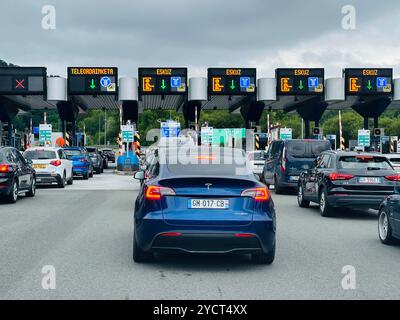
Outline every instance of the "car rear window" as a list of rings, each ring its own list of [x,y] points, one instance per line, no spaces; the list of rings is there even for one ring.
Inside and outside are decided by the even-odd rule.
[[[264,152],[260,151],[261,152],[252,152],[248,154],[248,159],[251,160],[264,160]]]
[[[64,150],[66,154],[66,155],[71,156],[78,156],[82,155],[82,151],[78,150]]]
[[[218,148],[213,150],[205,150],[205,153],[200,152],[196,152],[202,149],[193,149],[185,150],[172,154],[169,153],[165,154],[162,153],[159,160],[162,167],[166,167],[167,171],[171,174],[175,175],[200,176],[244,176],[253,175],[250,164],[242,150],[236,149],[229,149],[225,148],[219,149]]]
[[[57,158],[56,153],[56,152],[48,150],[29,150],[24,153],[25,158],[32,160],[40,160],[55,159]]]
[[[96,151],[96,149],[94,148],[86,148],[86,150],[90,153],[95,153]]]
[[[331,149],[330,143],[326,141],[317,141],[288,141],[286,148],[286,154],[293,157],[300,158],[315,158],[319,156],[323,152]]]
[[[387,159],[383,157],[367,156],[343,156],[339,158],[339,167],[343,169],[369,169],[367,168],[376,169],[385,169],[390,170],[392,168]]]
[[[400,158],[392,158],[389,160],[393,163],[400,164]]]

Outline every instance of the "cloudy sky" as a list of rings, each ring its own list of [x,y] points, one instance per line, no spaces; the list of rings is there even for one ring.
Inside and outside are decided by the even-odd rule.
[[[393,67],[395,76],[400,77],[400,0],[292,0],[288,1],[262,0],[106,0],[2,0],[0,15],[0,59],[23,66],[46,66],[49,74],[66,75],[66,66],[118,66],[120,75],[137,76],[137,68],[141,66],[188,66],[190,76],[206,76],[207,67],[219,66],[234,67],[257,67],[259,76],[273,76],[276,67],[325,67],[326,77],[341,76],[342,67]],[[356,10],[356,30],[346,30],[342,29],[342,8],[346,5],[353,5]],[[43,5],[53,5],[56,10],[56,30],[46,30],[42,29]]]

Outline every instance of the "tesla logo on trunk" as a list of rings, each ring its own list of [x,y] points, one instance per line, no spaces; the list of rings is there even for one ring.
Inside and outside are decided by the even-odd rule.
[[[206,183],[205,186],[207,187],[208,191],[212,185],[211,183]]]

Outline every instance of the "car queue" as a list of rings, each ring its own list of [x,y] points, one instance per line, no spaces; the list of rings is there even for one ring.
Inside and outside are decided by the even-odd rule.
[[[85,181],[93,176],[94,171],[99,174],[103,172],[104,168],[104,162],[108,162],[107,158],[99,153],[95,147],[89,150],[95,149],[97,151],[91,154],[86,147],[33,147],[26,150],[22,153],[13,147],[0,147],[0,199],[10,203],[15,203],[19,196],[24,195],[30,197],[34,197],[36,193],[36,187],[45,185],[49,186],[53,185],[59,188],[64,188],[68,185],[72,185],[75,177],[82,177]]]

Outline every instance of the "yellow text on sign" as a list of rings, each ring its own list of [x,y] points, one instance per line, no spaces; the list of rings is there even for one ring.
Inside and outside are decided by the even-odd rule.
[[[151,83],[152,77],[143,77],[142,80],[142,90],[145,92],[152,92],[154,87],[156,87]]]
[[[225,86],[221,84],[221,77],[213,77],[212,80],[212,86],[213,92],[222,92],[222,90],[224,87]]]
[[[156,72],[157,75],[172,75],[172,69],[157,69]]]
[[[353,77],[349,79],[349,91],[352,92],[359,92],[359,91],[361,87],[358,83],[359,78],[357,77]]]
[[[230,76],[237,75],[235,76],[240,76],[241,74],[241,69],[226,69],[226,75]]]
[[[281,92],[290,92],[292,88],[292,85],[289,84],[289,78],[281,78],[280,84],[281,86]]]

